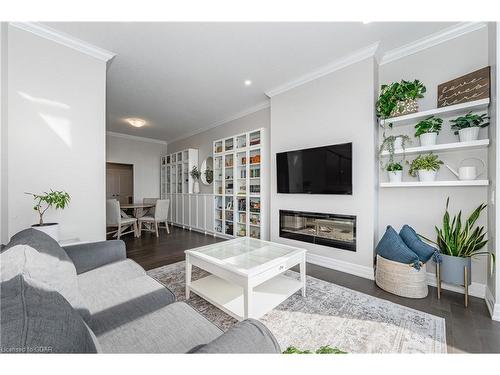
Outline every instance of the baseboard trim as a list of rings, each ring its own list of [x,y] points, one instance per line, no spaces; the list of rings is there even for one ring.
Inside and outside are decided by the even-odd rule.
[[[486,285],[480,283],[472,282],[469,288],[469,295],[480,298],[485,299],[486,291]],[[450,284],[442,283],[441,285],[442,289],[464,294],[464,288],[460,286]],[[427,272],[427,279],[428,285],[435,287],[437,286],[436,277],[434,273]]]
[[[500,321],[500,303],[495,303],[495,299],[489,288],[487,286],[486,290],[486,294],[485,298],[486,304],[490,313],[492,320],[499,321]]]
[[[352,263],[331,258],[315,254],[308,252],[306,256],[306,260],[310,263],[350,274],[372,280],[374,280],[374,271],[372,267],[368,267],[359,265]]]

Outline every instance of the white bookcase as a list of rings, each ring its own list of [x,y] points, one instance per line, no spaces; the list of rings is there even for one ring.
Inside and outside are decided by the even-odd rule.
[[[218,140],[213,142],[214,173],[213,191],[214,195],[214,234],[230,237],[240,237],[249,236],[255,238],[263,238],[265,225],[263,186],[265,185],[263,170],[266,166],[264,156],[264,129],[257,129],[249,132]]]
[[[178,152],[166,155],[161,158],[161,185],[160,190],[162,199],[169,199],[171,203],[169,213],[169,219],[171,223],[178,224],[184,226],[189,219],[190,214],[189,209],[188,199],[185,194],[193,194],[194,181],[190,174],[193,167],[198,165],[198,149],[187,149]]]

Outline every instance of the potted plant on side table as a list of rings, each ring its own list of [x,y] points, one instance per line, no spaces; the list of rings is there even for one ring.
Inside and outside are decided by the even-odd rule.
[[[437,118],[433,116],[431,116],[419,122],[415,127],[416,131],[414,136],[419,138],[421,146],[430,146],[435,145],[437,141],[437,137],[441,129],[442,124],[443,120],[441,118]]]
[[[193,188],[193,193],[198,194],[200,191],[199,182],[200,176],[201,178],[201,173],[197,167],[195,166],[194,166],[191,171],[190,174],[194,181]]]
[[[467,307],[468,301],[468,287],[471,283],[471,257],[482,255],[491,255],[493,263],[496,260],[494,254],[487,251],[481,251],[488,242],[484,228],[475,225],[483,210],[487,207],[486,204],[482,204],[475,209],[465,222],[462,222],[462,213],[461,211],[450,220],[450,215],[448,210],[449,204],[449,197],[446,202],[445,215],[444,213],[442,228],[435,227],[437,234],[437,242],[424,238],[428,241],[437,245],[442,256],[442,261],[438,275],[438,284],[440,281],[465,287],[465,304]]]
[[[464,142],[473,141],[477,140],[479,135],[479,129],[485,127],[489,125],[489,123],[484,121],[489,119],[486,113],[481,115],[476,114],[472,114],[472,112],[468,112],[465,116],[461,116],[455,119],[449,121],[452,123],[451,128],[454,132],[455,135],[459,135],[460,142]]]
[[[67,192],[61,191],[55,191],[51,189],[50,192],[44,192],[43,194],[27,193],[25,194],[31,195],[35,201],[34,209],[39,215],[39,223],[31,226],[33,228],[46,233],[57,241],[59,241],[59,223],[45,223],[43,220],[43,216],[49,208],[53,207],[56,209],[64,209],[69,203],[71,198]]]
[[[443,162],[439,159],[437,155],[431,153],[424,155],[420,155],[415,159],[411,162],[410,166],[409,173],[412,177],[418,177],[420,182],[430,182],[435,181],[438,172]]]

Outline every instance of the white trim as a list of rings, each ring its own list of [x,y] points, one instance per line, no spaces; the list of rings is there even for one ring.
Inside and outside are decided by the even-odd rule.
[[[343,272],[368,279],[374,280],[374,271],[373,267],[362,266],[360,265],[323,256],[312,253],[308,251],[306,257],[306,261],[309,263],[321,266]]]
[[[204,132],[225,124],[232,121],[236,120],[270,107],[270,102],[271,101],[267,100],[255,106],[242,111],[235,114],[222,120],[220,120],[206,127],[197,129],[197,130],[188,133],[184,135],[180,136],[168,141],[169,144],[179,141]]]
[[[327,65],[284,84],[280,86],[267,91],[266,94],[269,98],[309,82],[336,71],[348,66],[366,59],[370,57],[374,57],[380,42],[376,42],[368,46],[344,56]]]
[[[485,298],[487,306],[491,316],[492,320],[500,321],[500,303],[495,303],[495,300],[492,293],[491,294],[491,290],[487,287],[486,290],[486,294]]]
[[[156,139],[137,136],[109,131],[107,131],[106,134],[108,136],[132,140],[145,142],[156,143],[165,145],[168,143],[165,141]]]
[[[486,23],[482,22],[462,22],[425,37],[405,45],[386,52],[382,57],[379,65],[383,65],[410,55],[414,54],[442,43],[486,27]]]
[[[486,294],[486,285],[480,283],[472,282],[469,288],[469,295],[472,296],[484,299]],[[442,283],[442,289],[448,290],[462,294],[464,294],[464,288],[460,286]],[[427,272],[427,279],[428,285],[436,287],[437,286],[436,277],[434,273]]]
[[[101,48],[54,29],[36,22],[10,22],[9,25],[25,31],[29,32],[38,36],[76,50],[85,54],[106,62],[114,58],[117,54]]]

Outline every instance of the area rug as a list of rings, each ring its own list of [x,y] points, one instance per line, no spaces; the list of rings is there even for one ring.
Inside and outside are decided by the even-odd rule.
[[[302,349],[316,349],[327,344],[350,353],[447,353],[445,326],[445,319],[419,311],[321,280],[307,276],[307,297],[302,297],[300,292],[296,293],[273,310],[259,319],[266,324],[276,337],[282,349],[292,346]],[[148,271],[148,274],[173,291],[179,301],[185,301],[185,265],[183,261]],[[235,325],[237,321],[209,303],[192,293],[188,302],[191,306],[224,331]],[[192,279],[196,280],[209,274],[193,266]],[[299,278],[298,272],[286,271],[287,276]]]

